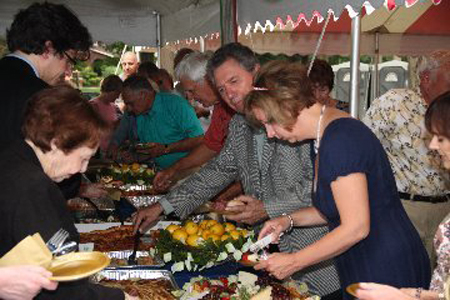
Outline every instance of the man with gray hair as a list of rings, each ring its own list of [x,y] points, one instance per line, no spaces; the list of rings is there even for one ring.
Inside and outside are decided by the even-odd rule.
[[[362,121],[378,136],[387,153],[396,179],[397,189],[406,211],[419,233],[430,256],[432,265],[436,256],[433,249],[433,238],[439,223],[447,214],[450,209],[450,204],[448,195],[450,187],[450,178],[448,172],[440,165],[437,152],[427,148],[431,138],[424,125],[424,118],[427,107],[436,97],[445,92],[450,90],[450,51],[436,51],[425,57],[419,59],[417,70],[420,83],[416,89],[392,89],[374,101]]]
[[[223,102],[215,89],[206,76],[206,69],[208,61],[211,55],[206,53],[194,52],[185,57],[177,66],[175,70],[175,76],[179,79],[184,91],[188,96],[198,101],[205,107],[214,106],[211,123],[209,128],[205,135],[203,143],[196,148],[188,155],[169,168],[158,173],[155,178],[153,184],[156,189],[160,191],[166,191],[169,187],[176,173],[199,167],[217,155],[222,148],[228,133],[228,125],[231,118],[235,112]],[[240,190],[239,186],[235,186],[221,197],[235,196]]]

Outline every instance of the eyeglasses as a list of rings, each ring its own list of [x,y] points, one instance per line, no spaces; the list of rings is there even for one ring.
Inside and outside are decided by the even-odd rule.
[[[90,51],[76,51],[76,53],[75,57],[70,56],[66,51],[63,51],[64,54],[68,60],[72,65],[74,65],[78,62],[76,61],[85,61],[89,59],[90,57]]]
[[[74,58],[73,58],[65,51],[63,51],[63,52],[67,59],[70,63],[73,67],[77,62]]]

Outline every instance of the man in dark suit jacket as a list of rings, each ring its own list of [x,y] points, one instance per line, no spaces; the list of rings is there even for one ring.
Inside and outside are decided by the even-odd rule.
[[[89,49],[92,44],[92,39],[87,29],[71,11],[66,6],[47,3],[35,3],[26,9],[20,10],[15,17],[11,26],[7,31],[7,42],[8,48],[11,53],[0,60],[0,106],[2,110],[2,116],[0,120],[0,128],[4,129],[0,137],[0,150],[5,148],[15,139],[21,137],[21,127],[23,120],[23,114],[27,101],[31,95],[50,85],[54,85],[61,82],[66,72],[70,71],[73,63],[78,59],[87,59],[89,54]]]
[[[28,99],[37,92],[51,85],[62,83],[65,74],[70,71],[76,60],[83,60],[89,58],[89,49],[92,44],[92,39],[87,29],[71,11],[66,6],[47,3],[35,3],[27,8],[19,11],[7,33],[7,43],[10,53],[0,60],[0,106],[2,110],[2,115],[0,119],[0,128],[4,129],[0,136],[0,150],[5,149],[14,140],[22,137],[21,128],[23,121],[23,115]],[[78,194],[80,183],[80,174],[61,183],[60,187],[66,198],[71,198]]]

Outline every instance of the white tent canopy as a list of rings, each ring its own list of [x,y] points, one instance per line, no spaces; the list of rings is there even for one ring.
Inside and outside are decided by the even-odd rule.
[[[50,2],[65,4],[75,12],[93,35],[94,40],[99,40],[105,42],[122,41],[130,45],[158,46],[157,35],[158,29],[157,19],[155,12],[159,14],[161,19],[161,42],[175,41],[220,32],[220,0],[99,0],[81,1],[55,0]],[[284,18],[288,15],[296,16],[302,12],[309,19],[318,12],[325,17],[329,9],[333,10],[335,17],[339,16],[346,6],[358,12],[364,3],[374,8],[381,7],[386,0],[305,0],[299,1],[277,0],[237,0],[238,25],[243,29],[249,24],[253,24],[258,21],[262,24],[279,16]],[[0,36],[4,37],[5,31],[10,25],[18,9],[25,8],[35,1],[31,0],[1,0],[0,5]],[[402,5],[405,0],[396,0],[397,5]]]
[[[161,36],[162,42],[188,38],[192,36],[200,36],[220,31],[220,2],[216,0],[124,0],[97,0],[81,1],[55,0],[50,2],[64,4],[76,13],[80,19],[87,27],[95,40],[106,42],[122,41],[130,45],[141,45],[158,46],[157,36],[158,28],[156,12],[161,16]],[[19,9],[27,7],[35,1],[31,0],[0,0],[0,36],[5,37],[6,30],[10,25],[15,15]]]

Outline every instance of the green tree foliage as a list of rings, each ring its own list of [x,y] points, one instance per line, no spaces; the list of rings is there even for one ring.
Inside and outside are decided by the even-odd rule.
[[[103,59],[96,59],[91,67],[85,62],[77,62],[74,70],[78,70],[83,81],[83,86],[90,87],[99,86],[101,79],[106,77],[109,75],[114,74],[117,65],[120,59],[121,54],[124,46],[124,42],[116,42],[109,45],[101,44],[102,47],[115,56],[113,57],[107,57]]]
[[[83,85],[86,86],[98,86],[101,80],[101,79],[96,72],[94,72],[93,68],[90,66],[85,62],[78,62],[75,67],[76,70],[78,70],[83,81]]]

